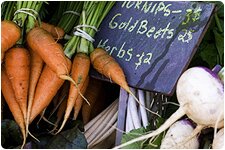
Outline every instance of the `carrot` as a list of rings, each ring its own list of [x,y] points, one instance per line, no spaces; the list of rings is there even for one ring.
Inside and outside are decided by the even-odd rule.
[[[62,118],[66,108],[67,104],[66,98],[65,101],[64,99],[60,106],[57,112],[57,119],[56,124],[60,123],[59,122]]]
[[[24,140],[23,141],[22,148],[25,145],[26,141],[26,137],[25,122],[23,114],[18,103],[17,103],[13,88],[12,87],[11,82],[8,77],[6,73],[6,71],[4,67],[2,67],[1,76],[1,85],[2,93],[4,97],[15,120],[18,125],[19,126]]]
[[[30,124],[34,119],[39,114],[47,107],[57,92],[63,84],[65,80],[62,79],[58,77],[56,73],[50,69],[51,68],[47,65],[45,65],[42,72],[36,87],[34,98],[30,116],[29,120]],[[71,65],[70,63],[69,67],[69,69]],[[68,63],[70,62],[68,59]]]
[[[55,26],[51,24],[43,22],[41,22],[41,26],[40,27],[47,31],[56,39],[62,39],[65,33],[63,29],[57,26]]]
[[[1,52],[1,62],[3,62],[4,56],[4,52]]]
[[[104,49],[100,48],[97,48],[93,51],[92,51],[90,55],[91,63],[96,70],[117,84],[134,97],[134,98],[139,104],[143,106],[132,92],[129,87],[125,77],[125,75],[122,69],[118,63],[116,62],[114,58],[107,53]],[[144,108],[153,114],[159,116],[158,114],[145,107]]]
[[[85,125],[88,121],[89,122],[91,115],[92,109],[97,100],[98,98],[99,100],[99,95],[102,90],[103,86],[102,82],[96,79],[92,78],[91,78],[88,86],[84,96],[87,98],[90,103],[90,105],[89,105],[86,103],[83,104],[82,109],[82,118]]]
[[[27,108],[27,98],[29,85],[30,71],[30,55],[27,49],[18,47],[16,48],[12,48],[8,50],[5,54],[5,62],[6,72],[11,82],[15,95],[17,101],[21,109],[24,116],[25,121],[26,120]]]
[[[28,131],[29,120],[31,111],[31,109],[33,102],[35,90],[38,80],[41,74],[42,68],[44,64],[44,63],[40,56],[35,52],[31,49],[30,50],[31,59],[30,66],[31,66],[30,69],[30,80],[29,85],[28,102],[27,114],[26,127],[26,131]]]
[[[100,73],[104,75],[111,80],[121,86],[125,90],[129,93],[132,93],[126,81],[124,73],[122,69],[119,65],[115,60],[115,59],[108,54],[105,50],[100,48],[96,48],[90,55],[91,62],[94,68]]]
[[[55,41],[51,34],[39,27],[34,27],[27,35],[27,42],[30,48],[39,54],[40,56],[53,72],[55,72],[59,78],[68,80],[69,76],[68,76],[70,68],[68,67],[71,67],[68,63],[67,57],[65,56],[62,46],[56,42]]]
[[[14,22],[5,20],[3,21],[1,21],[1,55],[2,53],[1,58],[1,60],[3,60],[5,51],[6,51],[14,45],[15,45],[18,40],[19,40],[21,35],[21,31],[20,29]]]
[[[57,115],[57,119],[55,123],[55,127],[49,132],[52,133],[57,129],[55,128],[57,128],[59,123],[62,118],[66,108],[67,104],[67,102],[65,98],[60,105],[58,109],[57,113],[56,117]]]
[[[53,103],[53,108],[55,108],[51,111],[49,116],[48,119],[52,118],[51,117],[56,111],[60,106],[62,102],[66,99],[67,101],[69,91],[70,83],[66,81],[64,83],[57,93],[54,97],[52,101]]]
[[[68,96],[66,112],[65,113],[63,122],[60,128],[56,134],[60,132],[64,126],[66,122],[69,117],[75,103],[75,101],[79,94],[81,95],[83,95],[79,93],[79,92],[85,81],[88,75],[90,67],[90,59],[86,54],[82,53],[77,53],[74,58],[72,66],[72,70],[71,72],[73,80],[77,83],[77,87],[72,84],[70,85],[69,96]]]
[[[78,95],[78,96],[75,102],[74,107],[74,113],[73,120],[76,120],[79,113],[81,109],[83,103],[83,99],[81,95]],[[88,76],[84,83],[81,89],[81,92],[83,96],[85,92],[89,83],[89,78]]]

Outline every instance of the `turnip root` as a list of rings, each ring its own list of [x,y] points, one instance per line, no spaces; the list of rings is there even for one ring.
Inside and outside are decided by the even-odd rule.
[[[192,125],[191,126],[191,122],[185,119],[176,122],[170,127],[161,143],[160,149],[193,149],[197,149],[199,146],[199,142],[197,136],[194,137],[189,141],[182,145],[179,144],[180,142],[181,144],[184,139],[185,141],[185,138],[191,135],[194,129]]]
[[[219,130],[213,140],[212,147],[214,149],[223,149],[224,147],[224,128],[223,128]]]
[[[204,128],[210,127],[214,127],[217,125],[218,128],[223,127],[224,113],[224,89],[223,85],[221,81],[216,74],[215,74],[210,70],[206,68],[200,67],[193,67],[184,72],[179,79],[177,84],[177,88],[176,92],[178,101],[180,105],[179,109],[173,114],[172,114],[170,118],[166,120],[164,124],[154,131],[150,133],[137,138],[131,140],[114,148],[120,148],[126,146],[135,142],[141,141],[157,135],[161,133],[171,126],[172,124],[186,114],[189,118],[193,120],[197,125],[196,129],[193,132],[188,139],[189,140],[200,132]]]

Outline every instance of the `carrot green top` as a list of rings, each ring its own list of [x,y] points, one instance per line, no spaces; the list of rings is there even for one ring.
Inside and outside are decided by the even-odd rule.
[[[79,21],[78,25],[75,28],[76,31],[73,32],[74,35],[72,37],[66,44],[64,48],[66,56],[67,55],[70,59],[75,52],[80,53],[84,53],[88,55],[89,55],[89,53],[93,51],[94,47],[93,49],[94,36],[97,31],[98,28],[102,21],[114,4],[116,2],[104,1],[99,2],[91,1],[86,1],[88,2],[84,2],[82,12]]]

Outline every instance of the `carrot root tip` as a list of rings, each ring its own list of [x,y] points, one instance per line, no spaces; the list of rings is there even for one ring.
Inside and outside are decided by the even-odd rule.
[[[78,92],[82,98],[86,101],[86,102],[90,107],[90,103],[89,102],[83,95],[80,91],[80,89],[79,89],[77,84],[70,76],[64,75],[60,75],[60,78],[64,80],[67,80],[73,83],[78,90]]]
[[[22,131],[23,137],[23,142],[21,148],[22,150],[24,146],[25,146],[26,142],[26,131]]]
[[[132,95],[139,105],[143,106],[144,108],[145,109],[151,113],[161,118],[161,117],[158,113],[154,112],[142,105],[138,99],[132,92],[129,88],[127,91],[127,92]]]
[[[68,119],[64,119],[64,120],[59,130],[55,133],[53,134],[55,135],[59,133],[60,131],[61,133],[61,131],[65,125],[65,124],[67,120]]]
[[[40,140],[39,140],[32,134],[28,131],[27,131],[30,136],[38,142],[40,142]]]

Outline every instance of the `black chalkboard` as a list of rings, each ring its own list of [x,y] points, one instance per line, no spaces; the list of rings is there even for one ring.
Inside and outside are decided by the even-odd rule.
[[[116,59],[123,69],[129,85],[133,87],[150,91],[159,92],[168,95],[172,94],[177,81],[182,72],[186,69],[198,46],[205,32],[214,8],[214,4],[203,2],[192,2],[188,1],[180,2],[178,1],[174,2],[167,1],[163,2],[157,1],[126,1],[124,2],[120,1],[115,4],[107,16],[103,21],[97,33],[96,33],[94,45],[96,47],[103,47],[111,55]],[[91,71],[91,76],[104,79],[102,75],[100,75],[94,71]]]

